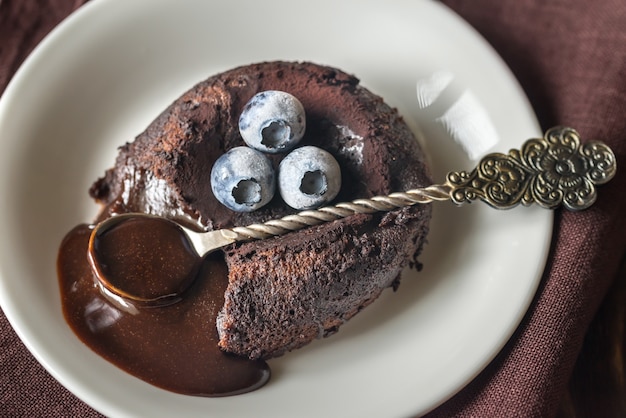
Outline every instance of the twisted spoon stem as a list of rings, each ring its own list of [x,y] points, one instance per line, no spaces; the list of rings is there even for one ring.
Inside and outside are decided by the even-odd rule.
[[[450,200],[451,186],[446,185],[434,185],[391,194],[386,196],[377,196],[367,199],[358,199],[351,202],[345,202],[332,206],[322,207],[316,210],[310,210],[304,211],[278,219],[259,224],[254,224],[230,229],[236,236],[232,237],[237,241],[242,241],[254,239],[262,239],[301,229],[309,226],[313,226],[347,217],[356,214],[367,214],[390,211],[399,208],[421,204]]]

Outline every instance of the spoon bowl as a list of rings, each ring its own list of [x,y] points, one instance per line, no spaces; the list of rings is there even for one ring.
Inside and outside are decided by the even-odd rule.
[[[200,234],[190,230],[166,218],[139,213],[129,213],[112,217],[98,224],[91,233],[88,246],[88,259],[101,292],[110,299],[125,305],[129,303],[139,307],[152,307],[165,306],[179,301],[185,291],[193,282],[201,262],[199,254],[203,255],[211,251],[201,245],[207,241],[197,239],[199,235],[204,236],[217,234]]]

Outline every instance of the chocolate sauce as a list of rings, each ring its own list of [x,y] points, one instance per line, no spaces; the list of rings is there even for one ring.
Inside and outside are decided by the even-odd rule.
[[[178,302],[167,306],[144,308],[137,308],[131,304],[117,303],[101,293],[87,256],[88,243],[93,227],[80,224],[67,234],[61,245],[58,258],[58,272],[63,310],[66,320],[78,337],[95,352],[122,369],[139,378],[161,388],[183,394],[206,396],[228,396],[255,390],[267,382],[270,375],[269,366],[263,361],[253,361],[222,352],[218,347],[218,336],[215,324],[216,317],[223,304],[225,290],[228,282],[226,265],[220,253],[216,252],[202,260],[190,260],[186,249],[181,245],[180,236],[170,231],[161,231],[176,251],[184,251],[183,259],[191,264],[200,261],[197,276]],[[151,290],[142,288],[142,280],[133,280],[133,290],[145,294],[171,287],[158,285],[159,269],[151,269],[151,278],[146,285]],[[153,236],[155,225],[146,222],[128,229],[138,238]],[[119,251],[132,250],[130,240],[120,237],[124,230],[116,230]],[[170,263],[176,264],[177,258],[169,255]],[[109,255],[116,253],[114,248],[109,248]],[[172,267],[162,266],[165,270]]]

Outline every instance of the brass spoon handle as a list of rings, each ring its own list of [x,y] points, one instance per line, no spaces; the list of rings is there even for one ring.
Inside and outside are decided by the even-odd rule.
[[[469,202],[478,198],[498,209],[507,209],[522,204],[526,206],[535,203],[547,209],[554,209],[562,205],[567,209],[573,211],[586,209],[594,203],[597,195],[595,186],[608,182],[616,174],[616,158],[610,148],[602,143],[593,140],[581,145],[579,134],[574,129],[567,127],[553,127],[547,131],[542,139],[530,139],[523,144],[520,150],[511,150],[507,155],[497,153],[486,155],[472,172],[453,172],[448,174],[447,183],[452,187],[451,198],[457,204]]]
[[[579,133],[568,127],[555,127],[547,130],[543,138],[527,140],[519,150],[510,150],[508,154],[492,153],[481,159],[476,168],[469,172],[463,171],[448,173],[445,184],[430,186],[384,196],[373,197],[302,212],[276,220],[220,231],[233,242],[267,238],[356,214],[388,211],[403,207],[440,201],[452,200],[456,204],[470,203],[478,198],[496,209],[508,209],[520,205],[528,206],[534,203],[550,210],[562,206],[571,211],[586,209],[594,203],[597,195],[595,186],[608,182],[616,173],[616,158],[610,148],[601,142],[593,141],[581,144]]]

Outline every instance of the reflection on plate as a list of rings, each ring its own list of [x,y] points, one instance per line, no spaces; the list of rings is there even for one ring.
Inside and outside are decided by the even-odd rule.
[[[0,303],[13,326],[37,359],[60,381],[83,400],[107,415],[176,416],[406,416],[424,413],[454,394],[491,360],[515,329],[536,289],[543,268],[551,231],[552,214],[532,207],[499,213],[480,204],[460,208],[437,203],[422,274],[407,271],[398,293],[386,291],[381,299],[345,326],[339,334],[270,362],[275,375],[267,387],[243,396],[216,399],[194,398],[164,392],[128,375],[98,357],[76,339],[62,318],[55,272],[56,251],[62,236],[75,224],[92,219],[97,209],[87,196],[86,189],[112,163],[117,146],[137,135],[165,106],[196,82],[230,67],[268,59],[307,60],[339,67],[360,77],[363,84],[398,108],[412,127],[422,126],[438,181],[448,171],[469,168],[473,162],[452,138],[455,134],[443,121],[466,91],[483,108],[497,142],[490,150],[508,151],[539,132],[533,113],[515,80],[493,51],[462,21],[440,4],[428,2],[318,1],[293,7],[288,1],[223,1],[101,0],[90,3],[56,29],[31,56],[13,80],[0,102],[0,132],[4,152],[0,156],[0,217],[6,222],[0,240]],[[456,89],[436,99],[437,107],[417,106],[416,83],[444,70]]]

